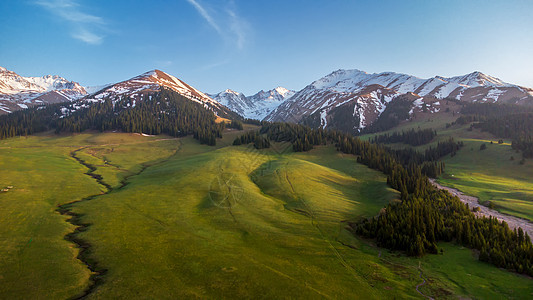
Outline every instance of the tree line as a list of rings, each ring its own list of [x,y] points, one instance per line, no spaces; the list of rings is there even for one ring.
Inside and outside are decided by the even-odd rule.
[[[371,142],[376,143],[382,143],[386,144],[393,143],[404,143],[413,146],[418,146],[426,144],[432,141],[437,134],[436,130],[430,129],[420,129],[416,130],[411,128],[410,130],[398,132],[395,132],[391,134],[387,133],[386,134],[376,135],[375,137],[371,138]]]
[[[458,118],[454,123],[460,125],[471,124],[471,128],[477,128],[483,131],[486,131],[500,138],[508,138],[512,140],[512,149],[522,151],[523,158],[533,158],[533,108],[514,105],[496,104],[491,104],[485,103],[483,104],[465,104],[461,111],[464,115]]]
[[[248,144],[253,143],[254,147],[257,149],[270,148],[270,143],[269,139],[266,138],[261,135],[260,135],[258,131],[250,131],[236,138],[233,143],[235,146]]]

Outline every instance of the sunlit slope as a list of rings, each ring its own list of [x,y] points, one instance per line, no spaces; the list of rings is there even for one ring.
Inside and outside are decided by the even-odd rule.
[[[464,141],[464,146],[453,158],[449,155],[441,159],[446,163],[445,173],[438,180],[441,184],[458,189],[465,193],[479,198],[482,203],[489,201],[494,204],[496,209],[504,213],[528,219],[533,222],[533,162],[530,158],[521,165],[522,153],[512,150],[510,140],[504,140],[504,144],[498,144],[498,138],[487,132],[483,132],[478,129],[469,130],[470,125],[455,125],[447,128],[446,123],[453,123],[459,115],[450,112],[435,115],[431,117],[427,115],[419,116],[412,121],[407,121],[388,131],[363,136],[362,139],[369,139],[376,135],[405,131],[411,129],[425,129],[430,128],[437,131],[437,135],[432,142],[415,148],[403,143],[388,144],[392,149],[412,148],[423,153],[427,147],[436,147],[438,142],[453,138],[457,141]],[[480,150],[480,146],[485,142],[487,150]]]
[[[502,212],[528,219],[533,222],[533,164],[532,160],[526,160],[524,165],[520,163],[522,154],[512,150],[510,144],[490,144],[490,140],[470,139],[464,139],[465,146],[453,157],[448,156],[443,160],[446,164],[446,172],[438,181],[445,185],[456,188],[467,194],[478,197],[481,202],[489,201],[494,204],[496,208]],[[484,143],[488,148],[480,151],[480,146]]]
[[[337,298],[346,296],[378,298],[388,295],[414,295],[410,281],[405,279],[398,283],[393,275],[385,270],[382,274],[397,287],[393,290],[371,287],[385,283],[366,278],[376,267],[368,263],[379,258],[342,245],[337,239],[342,228],[341,222],[350,216],[363,214],[361,204],[376,200],[361,197],[358,190],[364,182],[377,180],[381,186],[377,195],[382,203],[393,198],[395,194],[386,188],[385,179],[376,172],[356,164],[353,157],[344,161],[361,174],[361,180],[314,163],[280,156],[268,151],[258,152],[242,147],[231,147],[193,156],[176,154],[170,161],[147,169],[120,191],[77,205],[76,211],[85,215],[84,221],[94,224],[80,236],[92,242],[94,258],[108,270],[104,283],[96,288],[93,297],[119,298],[136,297],[144,298],[199,297],[248,297]],[[302,199],[309,202],[306,212],[297,211],[292,196],[274,195],[265,186],[278,184],[278,176],[260,175],[258,169],[267,168],[269,161],[273,161],[271,172],[275,173],[278,166],[294,163],[294,170],[309,179],[293,182],[296,191],[325,189],[317,194],[301,194]],[[183,144],[182,152],[186,153],[197,146],[192,142]],[[318,217],[313,221],[308,214],[316,211]],[[351,243],[350,235],[344,233],[342,238]],[[348,200],[356,194],[356,200]]]

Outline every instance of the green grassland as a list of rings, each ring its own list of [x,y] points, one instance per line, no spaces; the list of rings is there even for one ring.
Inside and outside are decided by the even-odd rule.
[[[498,139],[489,133],[478,130],[468,130],[469,125],[460,126],[456,125],[446,128],[446,123],[452,123],[459,115],[452,113],[457,109],[452,106],[451,112],[436,114],[432,117],[429,113],[422,113],[410,120],[386,132],[392,132],[418,128],[422,129],[431,128],[437,131],[438,135],[431,143],[413,148],[423,152],[427,147],[434,146],[439,142],[452,137],[456,140],[464,142],[464,147],[453,157],[449,155],[443,159],[446,165],[445,173],[438,178],[439,183],[446,186],[456,188],[465,193],[479,198],[481,203],[487,204],[492,203],[496,209],[504,213],[524,218],[533,221],[533,160],[527,160],[523,165],[519,163],[523,154],[514,152],[511,148],[511,141],[505,140],[503,144],[497,144]],[[388,145],[396,149],[412,147],[404,144],[399,143]],[[487,146],[487,150],[480,151],[480,147],[484,142]],[[368,140],[375,134],[371,134],[361,137]]]
[[[524,218],[533,221],[533,161],[527,159],[524,165],[520,164],[521,154],[512,150],[509,144],[490,144],[489,140],[471,139],[464,139],[465,146],[455,156],[444,159],[446,166],[446,172],[438,181],[445,185],[456,188],[467,194],[477,196],[482,203],[488,201],[494,204],[499,211]],[[480,145],[484,143],[488,146],[486,150],[480,150]]]
[[[422,298],[415,288],[425,279],[428,283],[418,288],[423,294],[441,298],[473,297],[478,298],[530,298],[533,294],[532,280],[477,261],[472,251],[443,243],[444,255],[431,255],[418,259],[376,248],[371,241],[359,239],[346,230],[346,222],[376,215],[382,207],[396,198],[397,193],[388,188],[383,174],[356,163],[355,157],[339,153],[331,146],[323,146],[306,153],[292,153],[286,144],[274,144],[271,149],[256,150],[248,146],[229,147],[239,131],[229,129],[215,147],[201,145],[191,137],[175,139],[162,136],[148,137],[132,134],[110,133],[93,133],[65,136],[38,136],[0,141],[0,184],[15,186],[0,197],[0,298],[67,298],[82,294],[88,287],[92,287],[89,298],[107,299],[112,298],[158,299],[191,298]],[[78,249],[63,237],[75,228],[56,210],[58,205],[71,202],[70,208],[90,227],[76,235],[90,245],[90,259],[107,271],[96,286],[91,285],[89,268],[76,258]],[[113,188],[110,192],[85,173],[89,171],[72,156],[76,157],[93,166],[104,182]],[[92,195],[91,200],[78,201]]]
[[[97,184],[95,180],[84,174],[88,170],[69,155],[77,149],[86,150],[108,144],[121,144],[121,148],[128,149],[128,155],[117,161],[125,171],[149,160],[157,159],[166,154],[161,149],[166,147],[170,152],[175,151],[175,145],[169,145],[169,141],[158,143],[157,138],[128,134],[82,134],[69,136],[36,136],[16,138],[0,141],[0,188],[14,186],[7,192],[0,192],[0,298],[53,298],[58,299],[67,298],[80,293],[88,287],[90,272],[76,257],[79,250],[70,242],[64,239],[65,234],[74,231],[74,226],[66,221],[67,217],[59,214],[56,210],[59,205],[79,200],[88,196],[105,192],[105,188]],[[145,149],[136,149],[140,143],[147,143]],[[108,172],[110,176],[116,177],[118,173]],[[146,150],[154,149],[150,154],[146,156]],[[96,158],[91,163],[99,163]]]

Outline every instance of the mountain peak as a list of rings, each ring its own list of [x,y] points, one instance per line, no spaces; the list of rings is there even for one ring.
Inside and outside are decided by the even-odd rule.
[[[70,81],[58,75],[46,75],[39,77],[23,77],[14,72],[0,66],[0,114],[7,113],[34,105],[77,100],[87,94],[86,90],[76,82]]]
[[[370,76],[367,72],[356,69],[347,70],[343,69],[339,69],[329,74],[322,78],[313,82],[311,86],[317,89],[332,88],[339,83],[346,81],[350,81],[353,82],[354,80],[359,81]]]
[[[295,92],[280,86],[267,91],[261,90],[255,94],[248,97],[241,93],[228,89],[219,93],[211,95],[214,100],[226,106],[246,118],[258,119],[261,120],[273,110],[286,100],[295,94]]]
[[[280,86],[278,86],[272,91],[274,91],[285,99],[292,97],[295,93],[295,91],[290,90]]]
[[[497,78],[483,73],[479,71],[475,71],[473,72],[462,76],[458,76],[447,78],[442,78],[448,82],[455,83],[465,86],[474,87],[484,86],[491,87],[498,87],[511,86],[511,85]]]
[[[225,90],[221,93],[231,94],[238,95],[243,94],[230,89],[227,89]]]
[[[221,106],[208,96],[174,76],[157,69],[154,69],[132,78],[109,86],[92,95],[91,98],[100,100],[106,98],[119,99],[119,96],[126,95],[132,97],[136,97],[139,93],[147,91],[159,91],[164,87],[175,91],[193,101],[213,107],[217,109]]]
[[[279,93],[282,94],[283,94],[289,91],[289,90],[283,87],[279,86],[274,89],[274,90]]]

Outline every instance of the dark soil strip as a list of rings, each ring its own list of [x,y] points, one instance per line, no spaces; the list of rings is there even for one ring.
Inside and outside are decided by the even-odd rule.
[[[89,196],[79,200],[74,201],[58,206],[57,211],[62,215],[66,215],[71,217],[66,221],[76,226],[75,230],[63,237],[68,241],[74,244],[79,248],[79,252],[77,258],[86,265],[88,269],[92,272],[89,285],[82,294],[72,297],[72,299],[84,299],[94,290],[97,285],[101,284],[103,275],[107,272],[107,270],[98,266],[97,262],[90,258],[90,249],[91,245],[86,241],[77,237],[78,233],[87,230],[90,224],[81,222],[82,215],[73,212],[71,208],[72,204],[93,199],[97,197],[111,192],[113,189],[110,185],[103,181],[102,175],[94,174],[96,168],[75,155],[77,152],[82,150],[85,148],[80,148],[71,152],[69,155],[82,165],[88,168],[88,170],[85,174],[95,179],[100,185],[104,186],[107,190],[106,192]]]
[[[64,239],[74,244],[80,249],[77,257],[81,262],[85,264],[92,273],[89,280],[90,282],[88,288],[81,294],[73,297],[70,299],[84,299],[95,290],[97,286],[103,283],[103,277],[107,271],[107,269],[100,267],[96,261],[91,256],[90,247],[92,246],[86,241],[77,237],[78,232],[86,231],[91,224],[81,222],[83,215],[72,212],[72,205],[84,201],[88,201],[100,196],[105,195],[123,188],[129,184],[129,179],[140,174],[145,171],[148,167],[165,162],[178,153],[181,148],[181,144],[174,154],[165,159],[152,164],[142,164],[141,169],[137,172],[124,177],[121,181],[119,186],[115,188],[104,182],[102,176],[98,174],[94,174],[96,167],[84,161],[80,158],[76,156],[76,153],[88,147],[83,147],[73,151],[69,154],[74,160],[89,169],[85,174],[95,179],[98,183],[106,188],[106,192],[89,196],[82,199],[59,205],[56,211],[63,215],[71,217],[66,221],[76,226],[75,230],[64,237]]]

